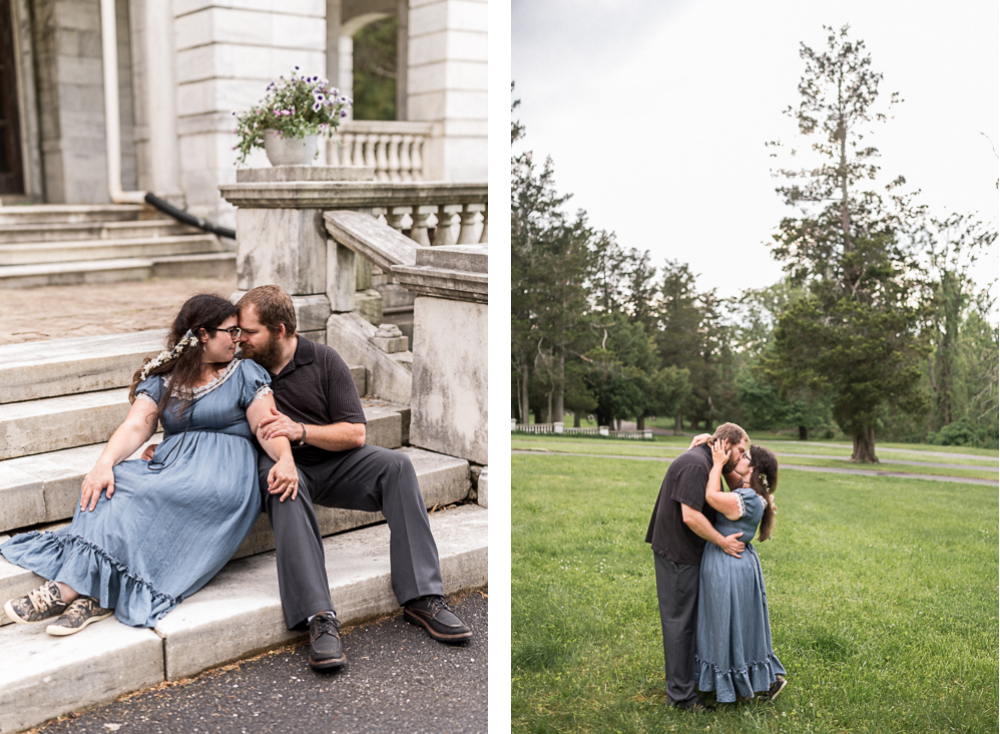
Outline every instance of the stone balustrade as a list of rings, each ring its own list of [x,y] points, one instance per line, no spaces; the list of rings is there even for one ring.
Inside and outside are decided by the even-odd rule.
[[[404,182],[423,181],[425,177],[424,169],[425,151],[433,129],[432,123],[404,121],[350,121],[341,126],[339,133],[328,142],[327,162],[331,166],[366,167],[374,169],[376,179],[380,181]]]

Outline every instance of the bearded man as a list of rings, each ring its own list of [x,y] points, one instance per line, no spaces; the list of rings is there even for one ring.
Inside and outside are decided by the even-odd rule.
[[[260,489],[275,536],[279,586],[285,620],[288,629],[310,628],[309,664],[315,669],[336,668],[346,663],[326,572],[322,540],[313,505],[383,513],[390,529],[391,585],[408,621],[423,628],[432,638],[446,643],[470,640],[472,633],[444,601],[438,553],[414,470],[408,457],[399,452],[365,444],[365,416],[350,370],[333,348],[299,337],[292,299],[276,286],[266,285],[249,290],[238,303],[243,354],[269,371],[277,409],[260,423],[263,439],[282,435],[291,441],[299,479],[297,491],[271,494],[266,483],[272,460],[262,451],[259,460]]]
[[[738,539],[743,533],[723,536],[714,528],[716,513],[705,501],[706,487],[713,464],[711,445],[720,439],[729,455],[722,474],[729,475],[748,448],[749,440],[745,431],[736,424],[726,423],[718,427],[711,441],[694,445],[672,461],[661,486],[646,537],[653,550],[664,648],[667,701],[669,705],[698,712],[710,711],[714,708],[701,701],[695,690],[696,674],[695,658],[696,626],[701,559],[706,541],[714,543],[727,554],[739,558],[745,547]]]

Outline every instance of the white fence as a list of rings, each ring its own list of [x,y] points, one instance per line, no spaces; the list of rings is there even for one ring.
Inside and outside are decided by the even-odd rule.
[[[653,440],[653,435],[650,429],[626,431],[620,431],[610,430],[606,425],[595,428],[587,427],[588,428],[566,427],[562,423],[546,424],[517,424],[512,418],[511,429],[512,433],[599,435],[614,438],[641,440]]]

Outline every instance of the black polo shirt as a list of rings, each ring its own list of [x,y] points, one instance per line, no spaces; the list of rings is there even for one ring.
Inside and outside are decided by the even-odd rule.
[[[334,349],[299,336],[295,356],[276,376],[272,374],[271,384],[277,409],[295,421],[315,425],[325,425],[342,422],[365,424],[366,420],[353,378],[347,365]],[[318,447],[307,445],[292,448],[296,464],[313,465],[323,462],[332,453]]]
[[[700,565],[701,559],[706,541],[694,533],[683,521],[681,502],[700,512],[714,525],[717,513],[705,502],[705,491],[713,463],[710,445],[706,443],[686,451],[671,463],[663,481],[646,536],[646,542],[651,543],[653,550],[668,560],[687,565]]]

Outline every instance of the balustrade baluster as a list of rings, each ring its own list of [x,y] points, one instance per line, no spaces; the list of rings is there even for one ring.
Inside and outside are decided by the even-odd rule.
[[[470,204],[463,204],[460,214],[460,227],[457,240],[457,244],[476,244],[475,231],[475,225],[478,212],[474,210],[470,210]]]
[[[483,244],[488,243],[488,205],[484,205],[484,208],[482,213],[483,217],[483,223],[481,235],[479,241],[479,243]]]
[[[446,246],[455,244],[454,237],[452,233],[452,213],[446,211],[446,205],[439,205],[437,213],[437,222],[433,246]]]
[[[410,238],[419,245],[424,246],[431,246],[427,231],[427,220],[431,213],[428,207],[414,206],[411,214],[413,221],[411,228]]]
[[[424,181],[423,149],[426,138],[422,136],[415,138],[413,143],[411,156],[412,168],[412,173],[414,181]]]
[[[410,149],[414,142],[414,136],[410,135],[402,135],[399,151],[399,158],[400,174],[401,180],[406,182],[413,181],[412,161],[410,153]]]
[[[350,165],[355,166],[361,166],[366,165],[364,148],[365,146],[365,136],[360,134],[354,135],[354,142],[352,156]]]
[[[404,215],[411,207],[388,207],[386,210],[386,221],[388,225],[400,233],[403,228],[402,223]]]
[[[388,168],[389,180],[396,182],[403,181],[400,172],[400,162],[399,149],[402,137],[397,134],[389,135],[388,146]]]
[[[387,153],[387,149],[390,141],[390,135],[379,135],[377,136],[372,136],[376,141],[376,178],[380,181],[386,181],[390,180],[389,167],[389,161]]]
[[[364,165],[371,168],[376,169],[376,178],[377,176],[376,151],[375,153],[377,137],[371,135],[365,134],[358,136],[364,139],[365,143],[364,148]]]

